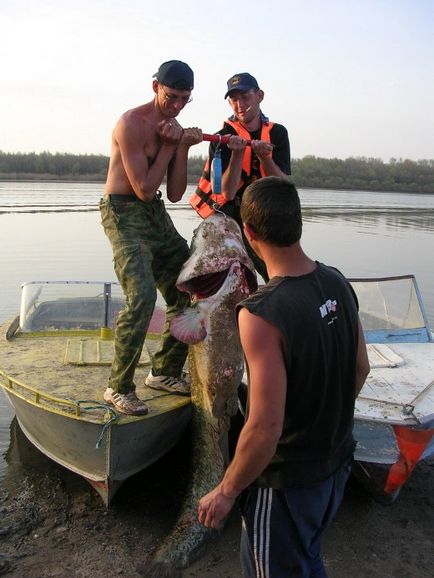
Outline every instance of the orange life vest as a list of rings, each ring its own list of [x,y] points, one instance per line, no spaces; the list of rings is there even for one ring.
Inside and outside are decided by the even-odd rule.
[[[196,191],[189,199],[190,204],[204,220],[229,201],[223,194],[214,194],[212,191],[211,181],[203,175],[210,175],[210,163],[208,158],[205,164],[203,174],[198,183]],[[243,158],[241,177],[239,187],[240,188],[244,185],[246,178],[250,177],[251,173],[252,157],[252,151],[249,145],[245,150]],[[238,121],[226,120],[224,123],[234,128],[238,136],[250,140],[250,134]],[[273,126],[273,122],[263,122],[261,129],[261,140],[271,143],[270,132]],[[261,177],[267,176],[261,162],[259,165]]]

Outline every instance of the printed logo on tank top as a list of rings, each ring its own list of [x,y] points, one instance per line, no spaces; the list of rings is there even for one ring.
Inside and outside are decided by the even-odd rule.
[[[337,301],[335,300],[328,299],[324,304],[319,307],[320,313],[322,318],[329,316],[328,323],[328,324],[332,324],[337,318],[336,312],[337,310]]]

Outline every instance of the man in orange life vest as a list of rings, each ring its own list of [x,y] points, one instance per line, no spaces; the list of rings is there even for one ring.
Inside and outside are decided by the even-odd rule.
[[[215,205],[223,212],[236,220],[242,229],[240,214],[240,203],[245,188],[253,181],[264,176],[275,176],[284,177],[291,174],[290,161],[290,148],[287,130],[283,125],[271,122],[261,111],[260,106],[264,98],[264,91],[260,89],[256,79],[247,72],[235,74],[227,81],[227,91],[225,95],[233,111],[233,115],[225,121],[223,127],[217,134],[224,135],[232,135],[227,145],[210,143],[209,156],[195,193],[190,199],[190,204],[204,219],[213,213]],[[212,191],[210,169],[218,145],[220,149],[222,169],[221,194],[216,194]],[[255,265],[256,269],[266,282],[269,280],[264,262],[253,251],[244,238],[247,250]],[[247,140],[251,140],[251,146],[246,146]]]

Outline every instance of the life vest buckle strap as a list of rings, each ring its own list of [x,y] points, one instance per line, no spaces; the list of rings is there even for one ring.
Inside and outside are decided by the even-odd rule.
[[[226,219],[227,217],[227,216],[224,212],[220,210],[220,205],[216,204],[218,203],[213,203],[212,205],[212,209],[217,213],[224,216]]]

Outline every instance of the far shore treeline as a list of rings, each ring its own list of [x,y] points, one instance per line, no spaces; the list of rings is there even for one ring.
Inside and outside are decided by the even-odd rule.
[[[429,193],[434,194],[434,159],[413,161],[406,159],[391,159],[387,164],[378,158],[352,157],[344,160],[335,158],[329,159],[312,156],[306,156],[300,159],[292,159],[292,179],[298,188],[317,188]],[[46,180],[96,182],[105,180],[109,160],[108,156],[91,154],[81,155],[45,152],[39,153],[7,153],[0,150],[0,180]],[[196,184],[202,172],[205,160],[202,156],[191,156],[188,161],[188,179],[190,184]]]

